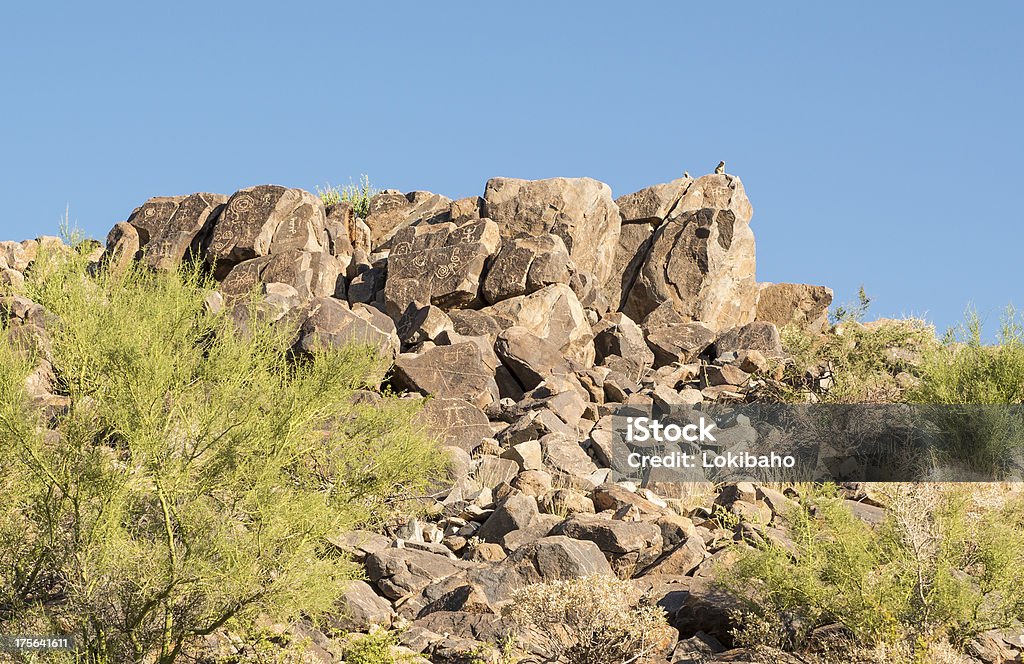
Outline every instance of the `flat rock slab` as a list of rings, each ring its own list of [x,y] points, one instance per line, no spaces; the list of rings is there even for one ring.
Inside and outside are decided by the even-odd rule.
[[[455,446],[470,452],[477,448],[483,439],[491,436],[491,430],[488,418],[481,409],[464,399],[454,398],[434,398],[426,401],[419,417],[426,423],[431,433],[446,444]]]
[[[393,381],[397,388],[445,398],[463,399],[481,408],[497,400],[498,390],[492,372],[483,361],[479,347],[474,342],[465,342],[447,346],[437,346],[419,354],[403,354],[395,361]]]
[[[479,304],[480,281],[487,259],[500,248],[501,240],[497,225],[492,221],[484,219],[465,223],[460,226],[450,223],[412,226],[401,229],[394,236],[388,262],[388,274],[385,289],[385,299],[388,313],[397,319],[413,302],[423,305],[431,304],[445,309],[470,307]]]

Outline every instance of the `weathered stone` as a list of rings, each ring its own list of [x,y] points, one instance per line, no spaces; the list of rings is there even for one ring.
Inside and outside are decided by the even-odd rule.
[[[683,323],[660,328],[648,334],[646,341],[654,356],[653,367],[661,367],[678,363],[684,364],[692,362],[705,352],[715,339],[714,332],[700,323]]]
[[[483,282],[482,292],[488,302],[495,303],[508,298],[526,295],[546,286],[557,283],[569,284],[571,274],[569,254],[562,239],[556,235],[545,234],[535,237],[522,237],[505,240],[501,249],[495,257]]]
[[[516,477],[519,470],[518,464],[513,460],[494,457],[486,457],[481,460],[477,471],[477,475],[480,482],[486,487],[492,488],[501,484],[510,482]]]
[[[366,582],[359,580],[352,580],[347,583],[338,604],[340,612],[330,618],[330,625],[336,629],[352,631],[366,631],[372,626],[390,627],[395,615],[393,608],[389,602],[376,594]]]
[[[691,573],[703,562],[707,555],[704,543],[699,537],[691,537],[666,554],[653,565],[643,572],[645,574],[680,575],[686,575]]]
[[[614,554],[624,554],[656,548],[660,551],[661,543],[661,531],[655,524],[640,521],[630,522],[606,518],[600,515],[575,514],[567,519],[554,528],[554,534],[565,535],[574,539],[592,541],[605,553]]]
[[[397,388],[438,397],[464,399],[482,409],[498,399],[498,389],[491,372],[483,362],[479,348],[472,341],[449,346],[437,346],[417,355],[405,354],[398,356],[394,366],[393,382]]]
[[[511,485],[525,494],[535,497],[540,497],[552,489],[552,476],[547,472],[540,470],[526,470],[521,472],[512,480]]]
[[[466,336],[486,336],[493,341],[502,328],[493,317],[479,311],[470,309],[455,309],[448,312],[448,316],[452,321],[455,331],[459,334]]]
[[[753,321],[756,299],[754,237],[748,225],[752,212],[740,181],[730,175],[709,175],[695,181],[674,209],[670,218],[655,231],[648,254],[638,272],[623,309],[633,320],[642,321],[662,303],[667,302],[686,320],[699,321],[716,331]]]
[[[365,344],[378,348],[383,357],[391,359],[399,352],[399,342],[393,322],[386,316],[377,310],[360,304],[355,305],[350,309],[341,301],[328,297],[314,298],[309,304],[300,329],[299,348],[308,352],[320,347],[341,348],[352,343]]]
[[[473,196],[453,201],[450,206],[450,220],[456,223],[460,223],[481,218],[481,212],[483,203],[483,199],[477,196]]]
[[[419,416],[426,423],[431,434],[448,444],[470,452],[477,448],[484,438],[490,437],[491,431],[487,416],[477,407],[468,401],[457,398],[435,398],[426,400]]]
[[[428,225],[447,221],[450,217],[451,200],[444,196],[422,191],[416,191],[404,194],[394,190],[386,190],[377,194],[371,199],[366,221],[371,233],[370,243],[373,250],[377,250],[395,235],[397,231],[413,225],[424,224]]]
[[[356,242],[360,241],[353,204],[349,201],[341,201],[325,207],[325,225],[327,245],[325,249],[335,256],[351,258],[356,250]],[[363,242],[359,248],[363,254],[368,255],[370,251],[369,243]]]
[[[620,310],[625,303],[626,298],[635,280],[638,270],[645,260],[654,230],[653,224],[645,223],[624,223],[621,228],[614,260],[612,275],[605,286],[604,290],[608,303],[613,309]]]
[[[793,325],[809,333],[816,334],[822,332],[828,324],[828,307],[833,301],[833,292],[828,287],[788,283],[760,283],[756,312],[756,320],[772,323],[780,329],[788,325]]]
[[[783,355],[783,349],[779,332],[774,324],[761,321],[755,321],[742,326],[730,329],[715,340],[713,351],[715,356],[720,357],[728,353],[737,352],[744,350],[758,350],[768,357],[779,357]]]
[[[118,222],[109,232],[106,239],[106,247],[105,262],[109,269],[116,271],[121,271],[137,258],[141,247],[139,234],[135,227],[125,222]]]
[[[613,576],[610,565],[598,546],[593,542],[575,540],[565,536],[556,535],[542,538],[530,545],[518,549],[508,561],[515,563],[526,563],[520,566],[527,583],[558,580],[568,580],[597,575]]]
[[[539,470],[543,469],[543,450],[540,442],[535,440],[531,440],[514,445],[502,453],[501,457],[515,461],[522,471]]]
[[[461,227],[451,223],[408,227],[397,232],[392,241],[392,249],[388,259],[388,274],[385,289],[385,296],[388,312],[396,317],[403,312],[410,303],[431,304],[447,309],[471,307],[479,303],[480,279],[488,258],[502,245],[497,225],[488,219],[465,222]]]
[[[397,322],[397,331],[402,342],[407,345],[414,345],[429,341],[436,341],[443,332],[455,330],[451,320],[440,308],[429,305],[419,306],[415,304],[410,304]]]
[[[207,261],[221,269],[254,258],[293,249],[312,252],[323,252],[326,240],[324,207],[320,198],[306,191],[273,185],[261,185],[240,190],[231,196],[215,221],[206,241]]]
[[[585,477],[596,471],[597,467],[576,440],[575,436],[570,438],[563,434],[553,433],[545,436],[541,441],[544,452],[544,460],[547,468],[576,477]]]
[[[618,209],[611,197],[611,190],[606,184],[587,178],[557,178],[533,181],[505,178],[495,178],[488,181],[485,188],[483,214],[498,223],[505,237],[514,237],[521,234],[533,236],[550,233],[562,238],[577,268],[595,275],[600,285],[606,283],[612,275],[613,261],[621,222]]]
[[[744,386],[750,380],[750,375],[737,367],[730,365],[717,366],[713,365],[707,365],[704,369],[704,378],[706,385],[715,386],[723,385]]]
[[[526,328],[514,326],[505,330],[498,335],[494,350],[501,361],[526,389],[533,389],[550,376],[554,375],[565,376],[571,375],[572,371],[557,347],[545,340],[539,338]]]
[[[594,342],[597,361],[625,374],[632,379],[638,379],[654,362],[654,354],[645,341],[642,329],[624,314],[617,312],[604,317],[594,328]],[[608,362],[611,356],[617,356],[619,360]]]
[[[152,198],[134,210],[127,221],[138,233],[140,247],[144,249],[145,262],[152,267],[159,269],[170,269],[177,265],[190,250],[196,248],[197,240],[227,201],[227,197],[219,194],[198,193],[185,196]],[[108,251],[110,246],[108,237]]]
[[[577,490],[565,488],[560,488],[549,492],[540,498],[538,502],[542,511],[550,515],[558,515],[563,517],[575,514],[592,514],[596,512],[594,502],[583,493]]]
[[[598,511],[612,510],[617,511],[624,507],[636,508],[641,515],[660,515],[669,513],[670,511],[651,502],[642,496],[618,484],[612,483],[605,483],[595,488],[591,496],[595,506]]]
[[[595,355],[592,330],[583,307],[571,289],[565,284],[553,284],[531,294],[504,300],[483,310],[498,319],[505,319],[509,324],[525,328],[534,335],[559,349],[562,354],[585,368],[593,366]]]
[[[373,303],[383,304],[386,279],[386,268],[382,266],[373,266],[360,272],[353,277],[347,290],[347,298],[351,304],[362,303],[368,304]]]
[[[514,493],[498,505],[495,510],[479,530],[478,537],[487,542],[500,542],[503,537],[512,531],[528,527],[539,515],[537,502],[533,497],[520,493]]]
[[[444,556],[424,551],[402,548],[389,548],[369,555],[366,561],[366,571],[369,578],[386,597],[392,600],[396,600],[410,593],[421,590],[433,582],[454,575],[466,568],[467,563],[452,560]]]
[[[221,283],[220,291],[229,296],[247,296],[258,284],[283,283],[292,286],[303,301],[318,297],[344,297],[344,282],[341,277],[345,267],[339,259],[327,252],[310,252],[298,250],[285,250],[281,252],[245,261],[234,266]]]
[[[648,222],[657,225],[665,221],[686,192],[689,186],[695,181],[691,178],[685,177],[666,183],[654,185],[633,193],[619,197],[616,201],[624,224],[635,224],[639,222]]]

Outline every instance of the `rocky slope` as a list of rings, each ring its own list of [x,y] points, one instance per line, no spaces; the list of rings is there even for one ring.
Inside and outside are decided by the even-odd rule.
[[[617,404],[662,405],[750,401],[780,386],[786,361],[779,330],[790,325],[815,335],[825,329],[832,291],[819,285],[757,283],[751,206],[739,177],[719,174],[674,180],[614,199],[609,186],[591,179],[489,180],[481,197],[453,200],[433,193],[385,191],[374,196],[364,219],[346,202],[327,207],[309,192],[266,184],[225,195],[203,193],[150,199],[112,229],[96,262],[114,270],[134,259],[167,270],[189,256],[206,262],[219,283],[219,292],[208,299],[210,309],[230,311],[243,326],[251,311],[247,295],[258,289],[258,315],[294,325],[296,350],[366,341],[395,360],[386,382],[396,390],[431,396],[421,416],[452,456],[451,483],[428,500],[424,519],[392,524],[389,534],[351,533],[332,543],[365,564],[367,581],[352,583],[334,627],[364,631],[375,625],[406,624],[404,644],[436,661],[470,661],[501,640],[505,629],[500,611],[514,589],[528,583],[597,574],[630,578],[666,611],[678,637],[664,644],[657,662],[758,661],[732,646],[730,603],[713,585],[713,571],[736,539],[785,538],[777,515],[795,497],[745,482],[694,495],[655,491],[624,481],[611,467],[611,411]],[[4,298],[1,308],[14,333],[45,337],[45,312],[22,298]],[[42,241],[0,243],[0,281],[17,285]],[[44,364],[31,385],[34,396],[57,408]],[[334,644],[317,630],[305,628],[316,644],[310,656],[332,662]],[[993,638],[995,645],[977,648],[981,660],[1000,661],[987,650],[1013,656],[1022,646]],[[864,519],[878,519],[878,509],[854,486],[848,496]],[[739,526],[714,516],[715,505],[740,518]]]

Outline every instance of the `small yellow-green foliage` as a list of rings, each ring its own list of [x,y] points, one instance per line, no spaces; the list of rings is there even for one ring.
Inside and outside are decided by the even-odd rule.
[[[593,576],[578,579],[535,584],[514,592],[507,614],[512,623],[520,629],[524,640],[539,648],[547,661],[571,664],[618,664],[643,660],[670,632],[662,608],[642,602],[634,585],[628,581],[606,576]]]
[[[1024,619],[1024,596],[1019,591],[1024,578],[1024,504],[1018,499],[996,509],[973,510],[969,492],[954,485],[890,485],[888,520],[874,530],[855,517],[828,486],[786,516],[796,551],[787,551],[772,545],[758,549],[740,549],[739,559],[721,578],[725,587],[749,604],[748,626],[759,639],[788,647],[802,647],[813,628],[836,622],[847,628],[857,642],[869,647],[884,646],[895,652],[926,653],[933,645],[946,642],[961,646],[982,631],[1004,628]],[[790,623],[790,630],[781,629],[781,616]]]
[[[354,636],[343,650],[345,664],[401,664],[405,662],[414,662],[423,661],[420,657],[408,655],[396,655],[393,648],[399,644],[399,638],[397,633],[382,629],[375,629],[368,634]]]
[[[1004,315],[996,344],[987,346],[982,343],[982,324],[976,312],[968,312],[965,323],[950,331],[941,345],[930,348],[924,355],[922,366],[922,380],[919,388],[912,392],[913,401],[922,403],[945,404],[1024,404],[1024,319],[1009,307]]]
[[[70,407],[47,428],[24,394],[24,377],[33,363],[20,360],[7,343],[0,341],[0,524],[0,607],[14,615],[55,599],[55,620],[70,627],[92,660],[174,662],[194,640],[231,620],[243,627],[261,614],[283,622],[331,609],[343,584],[358,571],[324,544],[326,536],[386,516],[399,502],[427,486],[441,466],[441,456],[413,422],[414,405],[388,397],[376,407],[354,405],[352,396],[379,368],[380,360],[364,347],[321,353],[298,363],[288,354],[286,332],[254,320],[244,337],[235,333],[230,316],[207,314],[201,302],[210,285],[197,271],[154,274],[139,268],[87,277],[83,257],[40,257],[27,278],[26,293],[61,319],[51,330],[58,391],[70,398]]]
[[[326,207],[345,201],[350,202],[356,215],[365,219],[369,212],[370,200],[380,191],[371,186],[368,176],[362,175],[358,183],[351,183],[342,187],[338,187],[327,184],[322,188],[317,186],[317,192]]]
[[[790,379],[798,383],[808,368],[824,363],[830,369],[833,384],[824,395],[824,401],[839,403],[871,403],[897,401],[902,398],[904,388],[895,377],[902,370],[916,376],[918,370],[900,358],[899,353],[919,354],[936,345],[933,329],[922,321],[914,319],[894,320],[880,320],[864,325],[854,322],[848,322],[821,335],[810,335],[794,327],[786,327],[781,331],[784,348],[794,358]]]
[[[941,430],[937,452],[943,462],[952,462],[971,470],[999,474],[1020,472],[1013,467],[1024,452],[1024,375],[1024,323],[1010,307],[1005,313],[996,345],[986,345],[981,342],[982,326],[976,313],[968,312],[966,322],[950,332],[942,344],[929,349],[923,356],[920,384],[907,395],[910,401],[921,404],[921,411]]]

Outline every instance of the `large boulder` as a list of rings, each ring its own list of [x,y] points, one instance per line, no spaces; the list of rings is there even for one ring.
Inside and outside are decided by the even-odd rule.
[[[544,234],[536,237],[520,237],[505,241],[490,267],[483,283],[483,295],[488,302],[493,303],[509,298],[528,294],[555,283],[569,284],[571,275],[571,262],[567,248],[558,235]]]
[[[434,398],[426,401],[419,416],[427,425],[429,431],[436,437],[447,445],[453,445],[470,452],[479,446],[483,439],[490,437],[492,432],[487,417],[481,409],[464,399],[452,398]]]
[[[605,284],[612,276],[613,263],[620,226],[620,215],[607,184],[588,178],[557,178],[533,181],[509,178],[493,178],[486,183],[482,215],[496,221],[501,228],[503,236],[511,238],[521,234],[535,236],[550,232],[562,238],[577,268],[595,275],[599,284]]]
[[[341,348],[350,344],[364,344],[376,347],[383,357],[389,360],[395,357],[401,347],[393,321],[381,312],[369,306],[357,304],[350,308],[342,301],[329,297],[313,298],[305,310],[299,333],[298,348],[308,352],[321,348]]]
[[[392,239],[392,247],[388,262],[388,273],[385,288],[385,299],[388,312],[394,317],[401,315],[411,303],[430,304],[446,309],[471,307],[479,303],[480,280],[488,258],[500,249],[501,241],[497,225],[492,221],[484,219],[467,222],[460,226],[451,223],[411,226],[399,230]]]
[[[654,354],[645,341],[643,330],[624,314],[619,311],[608,315],[594,327],[596,355],[598,362],[612,369],[623,373],[632,380],[638,380],[654,361]]]
[[[624,224],[633,224],[645,222],[655,225],[659,225],[667,219],[694,181],[691,177],[683,177],[670,182],[654,185],[633,193],[619,197],[616,201]]]
[[[553,284],[534,293],[501,301],[483,311],[509,326],[520,326],[559,349],[567,357],[585,368],[593,366],[595,355],[592,330],[583,307],[570,287],[564,284]]]
[[[462,342],[454,345],[434,347],[420,354],[402,354],[396,359],[392,381],[397,388],[443,398],[463,399],[483,409],[498,399],[498,389],[491,370],[483,361],[479,347],[474,342]]]
[[[258,284],[284,283],[294,287],[301,300],[306,301],[316,297],[344,297],[345,290],[342,276],[346,267],[342,260],[326,252],[311,252],[293,249],[244,261],[233,267],[221,284],[220,290],[227,296],[245,296]]]
[[[803,284],[783,283],[761,283],[759,287],[759,293],[756,312],[756,320],[772,323],[779,328],[793,325],[807,332],[814,334],[822,332],[828,324],[828,308],[833,299],[832,290],[826,287]]]
[[[710,329],[699,323],[679,323],[655,329],[648,334],[646,338],[647,344],[654,356],[654,366],[658,368],[676,363],[686,364],[695,360],[715,341],[715,334]]]
[[[324,251],[326,243],[325,225],[326,221],[324,206],[320,198],[304,190],[287,188],[276,185],[261,185],[240,190],[232,195],[216,220],[206,241],[207,261],[221,269],[258,257],[293,249],[314,252]]]
[[[621,309],[636,278],[638,272],[646,257],[654,231],[654,226],[646,222],[640,223],[623,223],[619,236],[613,265],[612,276],[604,287],[604,291],[609,305],[616,309]]]
[[[533,389],[552,376],[567,376],[572,374],[572,370],[558,347],[540,338],[524,327],[514,326],[501,332],[497,337],[494,347],[495,352],[503,364],[525,389]]]
[[[392,600],[397,600],[408,594],[422,590],[430,584],[458,573],[468,567],[468,563],[452,560],[445,556],[425,551],[405,548],[387,548],[368,556],[365,565],[368,578],[374,583],[384,596]]]
[[[773,323],[761,321],[755,321],[745,325],[732,328],[719,336],[714,343],[713,352],[716,357],[729,353],[751,350],[759,351],[767,357],[776,358],[781,357],[784,353],[779,330]]]
[[[140,247],[144,248],[145,262],[155,269],[169,269],[177,265],[190,250],[196,249],[197,239],[219,212],[228,199],[225,195],[206,193],[197,193],[185,196],[151,198],[141,206],[135,209],[127,221],[138,233]]]
[[[532,544],[519,548],[509,559],[507,564],[516,566],[526,583],[560,580],[568,580],[597,575],[613,576],[613,572],[609,563],[598,546],[594,542],[576,540],[560,535],[543,537]]]
[[[423,191],[416,191],[404,194],[396,190],[386,190],[375,195],[370,201],[366,222],[370,232],[370,245],[374,250],[391,241],[396,231],[416,224],[431,224],[448,221],[450,217],[451,200],[444,196]]]
[[[729,175],[708,175],[694,182],[675,206],[669,218],[655,231],[650,247],[627,297],[623,311],[635,320],[642,321],[661,304],[668,302],[684,319],[702,322],[716,331],[753,321],[757,295],[755,279],[755,247],[753,234],[749,226],[752,210],[739,179]]]

